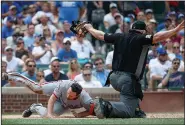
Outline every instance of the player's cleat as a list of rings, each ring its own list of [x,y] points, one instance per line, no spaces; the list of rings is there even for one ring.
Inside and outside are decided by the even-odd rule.
[[[107,118],[109,115],[112,109],[112,104],[111,106],[110,102],[106,101],[101,98],[95,98],[94,101],[95,104],[94,111],[96,115],[99,119]]]
[[[23,110],[22,117],[27,118],[25,117],[30,117],[35,109],[35,106],[42,106],[42,104],[41,103],[35,104],[37,103],[33,103],[29,108],[24,111]]]
[[[136,109],[135,113],[135,117],[133,118],[146,118],[146,115],[144,111],[143,111],[139,108],[137,109]]]
[[[27,118],[25,117],[30,117],[32,115],[32,111],[31,113],[30,109],[27,109],[23,111],[22,116],[22,117]]]

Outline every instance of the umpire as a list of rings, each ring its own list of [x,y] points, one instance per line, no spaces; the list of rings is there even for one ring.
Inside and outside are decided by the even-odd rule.
[[[120,92],[120,102],[111,102],[106,101],[101,98],[94,99],[95,105],[95,112],[97,117],[100,118],[127,118],[138,117],[135,111],[139,106],[139,99],[142,100],[143,98],[143,94],[141,88],[140,79],[142,78],[146,62],[146,60],[149,48],[150,45],[157,43],[170,37],[184,28],[184,21],[175,28],[171,30],[159,32],[154,35],[146,35],[146,24],[141,21],[137,21],[132,25],[132,29],[127,33],[122,33],[108,34],[98,30],[94,29],[91,24],[85,24],[84,26],[88,31],[91,34],[96,38],[105,42],[114,44],[115,49],[114,50],[113,60],[112,67],[113,71],[109,75],[108,82],[109,80],[114,89]],[[140,114],[144,114],[139,117],[145,116],[145,113],[140,110]]]

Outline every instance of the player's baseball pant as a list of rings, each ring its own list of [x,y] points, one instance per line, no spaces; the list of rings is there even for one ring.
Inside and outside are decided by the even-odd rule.
[[[43,94],[46,95],[50,95],[48,96],[52,95],[52,94],[54,90],[57,86],[57,82],[53,82],[51,83],[47,83],[43,85],[42,86]],[[57,115],[59,116],[59,115],[63,114],[66,109],[62,106],[62,104],[60,100],[57,100],[54,104],[53,112]],[[37,113],[42,117],[44,117],[47,113],[47,108],[42,106],[35,106],[33,111],[31,112],[35,112]]]
[[[61,100],[57,100],[54,104],[53,112],[54,114],[59,116],[63,114],[66,110],[62,105],[60,101]],[[47,115],[47,108],[43,106],[36,106],[32,108],[34,109],[30,110],[34,113],[38,113],[41,117],[43,117]]]
[[[120,92],[120,102],[116,102],[110,101],[110,102],[112,106],[112,110],[109,116],[111,118],[130,118],[135,116],[135,110],[138,106],[139,104],[139,100],[138,98],[134,96],[133,88],[132,79],[130,76],[121,74],[113,73],[110,76],[110,80],[112,87],[116,90]]]

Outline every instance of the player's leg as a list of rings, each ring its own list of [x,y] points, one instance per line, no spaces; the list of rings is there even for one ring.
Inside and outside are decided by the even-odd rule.
[[[22,113],[23,118],[24,117],[28,117],[32,115],[32,113],[36,113],[42,117],[45,117],[47,114],[47,108],[45,107],[40,103],[37,104],[35,103],[33,104],[26,110]],[[63,106],[62,106],[60,101],[58,100],[54,103],[53,112],[54,114],[58,116],[59,116],[64,113],[65,110]]]

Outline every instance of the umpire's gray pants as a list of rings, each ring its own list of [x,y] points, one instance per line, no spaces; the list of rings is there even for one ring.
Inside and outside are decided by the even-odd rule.
[[[131,118],[135,116],[135,110],[138,106],[139,104],[139,100],[138,98],[134,96],[134,87],[132,83],[132,81],[133,79],[128,75],[120,73],[117,73],[113,72],[110,76],[110,80],[112,87],[116,90],[120,92],[120,102],[116,102],[110,101],[111,104],[113,109],[112,110],[109,116],[111,118]]]

